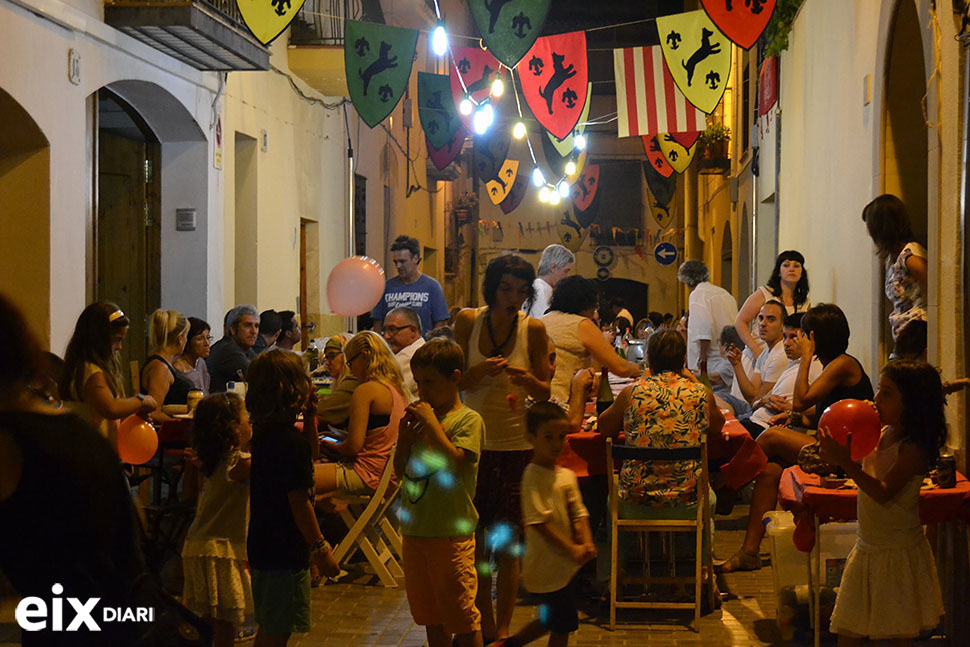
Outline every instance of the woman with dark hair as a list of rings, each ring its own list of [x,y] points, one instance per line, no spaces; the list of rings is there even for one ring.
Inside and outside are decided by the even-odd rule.
[[[209,324],[203,320],[195,317],[189,317],[188,340],[182,352],[174,361],[173,366],[192,384],[192,388],[202,391],[205,396],[209,394],[210,380],[205,360],[210,355],[210,345],[212,340]]]
[[[911,228],[909,215],[903,202],[896,196],[885,194],[877,197],[864,208],[862,217],[870,237],[876,246],[878,255],[885,265],[885,292],[894,308],[889,318],[894,340],[906,323],[913,320],[926,320],[927,270],[927,251],[915,238]]]
[[[593,319],[598,305],[599,293],[593,281],[579,276],[568,276],[559,281],[553,291],[549,312],[541,318],[549,337],[556,346],[557,362],[551,385],[551,396],[563,402],[568,401],[571,381],[576,372],[591,367],[591,359],[599,366],[605,366],[610,372],[623,377],[638,377],[641,371],[638,365],[620,358],[606,340]]]
[[[847,320],[841,309],[833,304],[820,303],[814,306],[802,316],[802,329],[798,336],[799,366],[792,398],[792,411],[779,414],[770,419],[771,426],[758,436],[757,442],[770,460],[757,479],[752,499],[746,535],[741,549],[720,568],[724,571],[760,569],[759,547],[764,534],[763,515],[774,508],[777,502],[777,492],[783,468],[797,463],[799,451],[816,440],[802,431],[777,425],[786,423],[803,428],[815,428],[818,418],[830,405],[843,399],[872,400],[873,389],[869,378],[859,361],[846,353],[850,332]],[[809,380],[813,357],[817,357],[824,369],[813,382]]]
[[[136,394],[132,397],[126,397],[117,354],[120,350],[129,326],[129,320],[115,303],[97,302],[88,306],[82,311],[66,350],[63,382],[60,389],[63,400],[81,403],[73,407],[86,418],[108,439],[112,447],[117,447],[116,421],[135,413],[147,415],[159,406],[151,395]]]
[[[486,639],[507,638],[518,589],[519,563],[515,528],[521,532],[520,489],[523,472],[531,457],[531,446],[525,436],[524,407],[527,395],[541,401],[549,399],[549,364],[547,335],[543,323],[526,315],[520,309],[533,292],[534,270],[530,264],[516,254],[506,254],[492,259],[486,269],[483,284],[486,307],[462,310],[455,320],[455,339],[465,353],[466,367],[460,384],[465,404],[482,416],[486,426],[484,448],[479,465],[478,485],[474,502],[480,516],[476,545],[476,563],[487,562],[485,531],[497,526],[507,529],[502,534],[509,539],[498,546],[492,541],[498,564],[496,609],[493,613],[491,598],[491,575],[480,570],[477,605],[482,614],[482,631]]]
[[[751,334],[751,325],[766,302],[772,300],[777,300],[783,303],[787,314],[807,311],[810,305],[808,298],[809,284],[807,271],[804,267],[804,257],[799,251],[787,250],[778,255],[771,275],[766,285],[760,287],[746,299],[735,320],[735,326],[745,345],[750,348],[756,359],[766,345]]]

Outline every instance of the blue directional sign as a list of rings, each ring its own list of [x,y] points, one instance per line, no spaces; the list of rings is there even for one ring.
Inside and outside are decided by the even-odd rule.
[[[661,265],[665,266],[673,264],[677,258],[677,249],[671,242],[661,242],[655,247],[654,254],[656,261]]]

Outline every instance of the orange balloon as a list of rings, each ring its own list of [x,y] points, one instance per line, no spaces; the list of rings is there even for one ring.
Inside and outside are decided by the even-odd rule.
[[[853,461],[859,461],[871,452],[877,445],[880,437],[882,424],[877,410],[872,402],[853,399],[845,399],[832,404],[823,412],[818,424],[819,428],[826,428],[835,440],[841,444],[845,444],[848,434],[852,435],[851,457]]]
[[[385,287],[385,277],[383,269],[375,260],[365,256],[354,256],[341,261],[332,269],[327,282],[327,296],[331,312],[343,316],[356,316],[371,311],[381,298]]]
[[[122,421],[118,428],[118,451],[123,462],[135,465],[140,465],[149,461],[156,453],[158,446],[158,436],[153,426],[143,418],[134,413]]]

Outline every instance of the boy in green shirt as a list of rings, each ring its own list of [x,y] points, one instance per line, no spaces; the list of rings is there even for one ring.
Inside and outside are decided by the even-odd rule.
[[[480,614],[475,605],[477,590],[474,531],[478,521],[478,514],[473,504],[479,459],[484,437],[484,424],[480,415],[462,404],[458,388],[464,364],[462,348],[453,341],[442,338],[430,341],[415,352],[410,363],[420,400],[409,405],[400,424],[397,450],[394,457],[394,471],[402,483],[401,527],[403,538],[403,566],[406,592],[414,622],[426,626],[429,647],[448,647],[454,635],[460,647],[481,647]]]

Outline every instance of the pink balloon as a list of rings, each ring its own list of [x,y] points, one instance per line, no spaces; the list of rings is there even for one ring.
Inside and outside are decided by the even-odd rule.
[[[330,273],[327,284],[327,295],[331,311],[336,315],[347,316],[357,316],[371,311],[381,298],[385,287],[385,277],[383,269],[375,260],[365,256],[354,256],[339,262]]]
[[[158,436],[153,426],[143,418],[134,413],[122,421],[118,428],[118,451],[123,462],[135,465],[140,465],[149,461],[156,453],[158,446]]]

